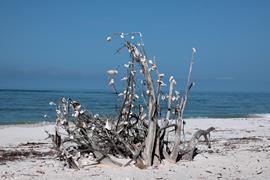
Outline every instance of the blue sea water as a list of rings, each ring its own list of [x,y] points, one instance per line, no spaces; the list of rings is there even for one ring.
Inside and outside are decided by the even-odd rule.
[[[54,121],[55,117],[55,107],[49,105],[50,101],[57,102],[62,97],[67,97],[80,102],[88,110],[94,114],[104,114],[111,115],[116,113],[115,109],[120,102],[116,102],[115,94],[109,90],[87,90],[82,91],[54,90],[0,90],[0,124],[36,123],[47,121]],[[244,117],[270,115],[270,93],[225,92],[191,92],[189,98],[185,113],[185,118],[194,118],[198,117],[211,118],[221,118]]]

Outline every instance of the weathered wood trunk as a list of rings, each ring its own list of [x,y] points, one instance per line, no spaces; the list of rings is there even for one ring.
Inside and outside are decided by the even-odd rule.
[[[192,69],[194,62],[194,54],[196,51],[193,47],[192,52],[192,58],[190,64],[188,77],[186,90],[184,95],[181,99],[180,103],[179,104],[179,109],[177,112],[177,125],[175,133],[175,137],[174,144],[171,155],[170,157],[171,161],[176,162],[179,154],[179,147],[181,139],[181,133],[183,122],[183,115],[186,104],[190,89],[191,89],[194,84],[195,83],[191,82],[191,77]]]
[[[148,166],[151,166],[153,162],[154,154],[154,149],[156,137],[157,126],[157,122],[156,101],[154,88],[153,83],[151,76],[151,75],[148,70],[148,66],[146,57],[142,57],[140,61],[141,67],[146,81],[147,87],[147,93],[149,97],[148,110],[148,122],[149,124],[148,129],[148,133],[145,140],[145,148],[143,154],[143,159],[145,160],[145,164]]]

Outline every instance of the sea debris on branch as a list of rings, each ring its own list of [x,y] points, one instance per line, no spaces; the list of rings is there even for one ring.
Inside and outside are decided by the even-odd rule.
[[[109,78],[108,85],[112,87],[117,98],[122,100],[117,116],[109,118],[104,116],[97,115],[93,115],[83,108],[80,102],[72,100],[68,98],[62,98],[56,106],[56,116],[55,133],[48,136],[54,141],[54,147],[58,152],[58,156],[60,160],[64,160],[69,167],[79,169],[86,165],[85,160],[88,160],[89,164],[108,163],[118,166],[127,166],[134,162],[135,166],[142,168],[146,168],[153,165],[158,165],[164,160],[175,163],[183,159],[188,160],[192,160],[196,154],[196,147],[201,136],[203,136],[210,149],[210,132],[214,130],[212,126],[206,130],[197,130],[189,141],[185,140],[183,115],[187,102],[190,91],[195,84],[192,80],[192,70],[195,59],[196,49],[192,47],[192,58],[190,64],[186,88],[183,93],[174,89],[176,84],[176,79],[172,76],[170,77],[168,83],[165,83],[165,75],[160,73],[155,59],[153,60],[149,59],[144,46],[143,37],[140,32],[127,33],[119,32],[107,37],[107,41],[111,43],[114,38],[120,37],[119,39],[122,43],[121,48],[116,51],[118,52],[125,48],[129,54],[129,60],[124,66],[127,71],[126,75],[120,79],[126,84],[123,89],[118,90],[116,85],[115,78],[119,73],[115,68],[107,71]],[[162,113],[161,100],[167,101],[166,112]],[[169,88],[169,92],[165,95],[162,88],[168,84]],[[120,159],[126,159],[125,163]],[[55,103],[50,103],[50,105],[55,105]]]

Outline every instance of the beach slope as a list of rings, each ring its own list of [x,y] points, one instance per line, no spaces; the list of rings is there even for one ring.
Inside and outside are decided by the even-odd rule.
[[[198,129],[206,129],[211,126],[217,129],[211,133],[211,140],[212,148],[210,149],[202,142],[198,145],[199,153],[192,162],[182,161],[176,164],[169,163],[164,161],[160,166],[151,167],[145,170],[141,170],[132,165],[128,167],[116,167],[101,164],[99,165],[87,166],[80,170],[71,169],[64,167],[64,163],[56,159],[54,152],[51,148],[52,146],[50,141],[47,137],[45,130],[53,132],[54,126],[49,124],[19,125],[12,125],[0,126],[0,179],[61,179],[65,180],[70,179],[122,179],[126,180],[139,179],[270,179],[270,118],[252,118],[218,119],[199,119],[187,119],[185,128],[187,139]]]

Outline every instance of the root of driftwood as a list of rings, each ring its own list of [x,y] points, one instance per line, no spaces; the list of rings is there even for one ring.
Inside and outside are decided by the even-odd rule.
[[[184,160],[193,160],[193,159],[196,155],[197,145],[201,136],[203,136],[207,145],[208,145],[208,148],[211,148],[210,139],[209,141],[210,136],[210,132],[216,129],[213,127],[211,127],[206,130],[199,130],[194,133],[191,139],[188,144],[187,148],[180,153],[181,159]]]
[[[187,148],[182,149],[182,133],[184,136],[184,126],[183,115],[190,90],[194,85],[191,75],[196,49],[192,47],[192,57],[190,65],[186,89],[182,95],[177,91],[172,91],[177,81],[171,76],[169,79],[170,86],[168,95],[162,92],[164,74],[159,73],[155,60],[150,60],[147,56],[144,46],[143,37],[139,31],[134,33],[114,33],[106,40],[111,41],[113,37],[118,36],[125,42],[117,52],[126,47],[130,56],[129,62],[123,66],[127,69],[127,73],[122,79],[126,85],[122,91],[117,89],[114,79],[119,71],[114,69],[107,71],[109,78],[109,84],[116,95],[116,101],[122,100],[120,107],[117,111],[118,115],[114,118],[107,118],[92,114],[83,108],[79,102],[70,99],[62,98],[58,104],[50,103],[56,105],[56,120],[55,133],[51,134],[47,133],[52,140],[58,153],[59,159],[65,160],[69,167],[77,169],[88,165],[80,163],[80,160],[84,158],[93,160],[97,163],[109,162],[117,166],[126,166],[133,162],[138,167],[143,169],[154,164],[157,165],[164,159],[168,159],[172,162],[176,162],[182,159],[192,160],[196,151],[196,145],[202,135],[210,148],[209,133],[215,129],[213,127],[206,130],[198,130],[192,137],[188,144]],[[166,109],[166,115],[162,117],[162,110],[161,101],[167,101]],[[123,164],[114,159],[121,158],[130,159],[127,163]],[[169,134],[174,132],[173,139],[168,140]],[[138,94],[138,90],[141,90],[141,101]],[[168,131],[168,128],[174,128],[174,131]],[[158,119],[163,120],[160,124]],[[140,79],[141,83],[137,83]]]

